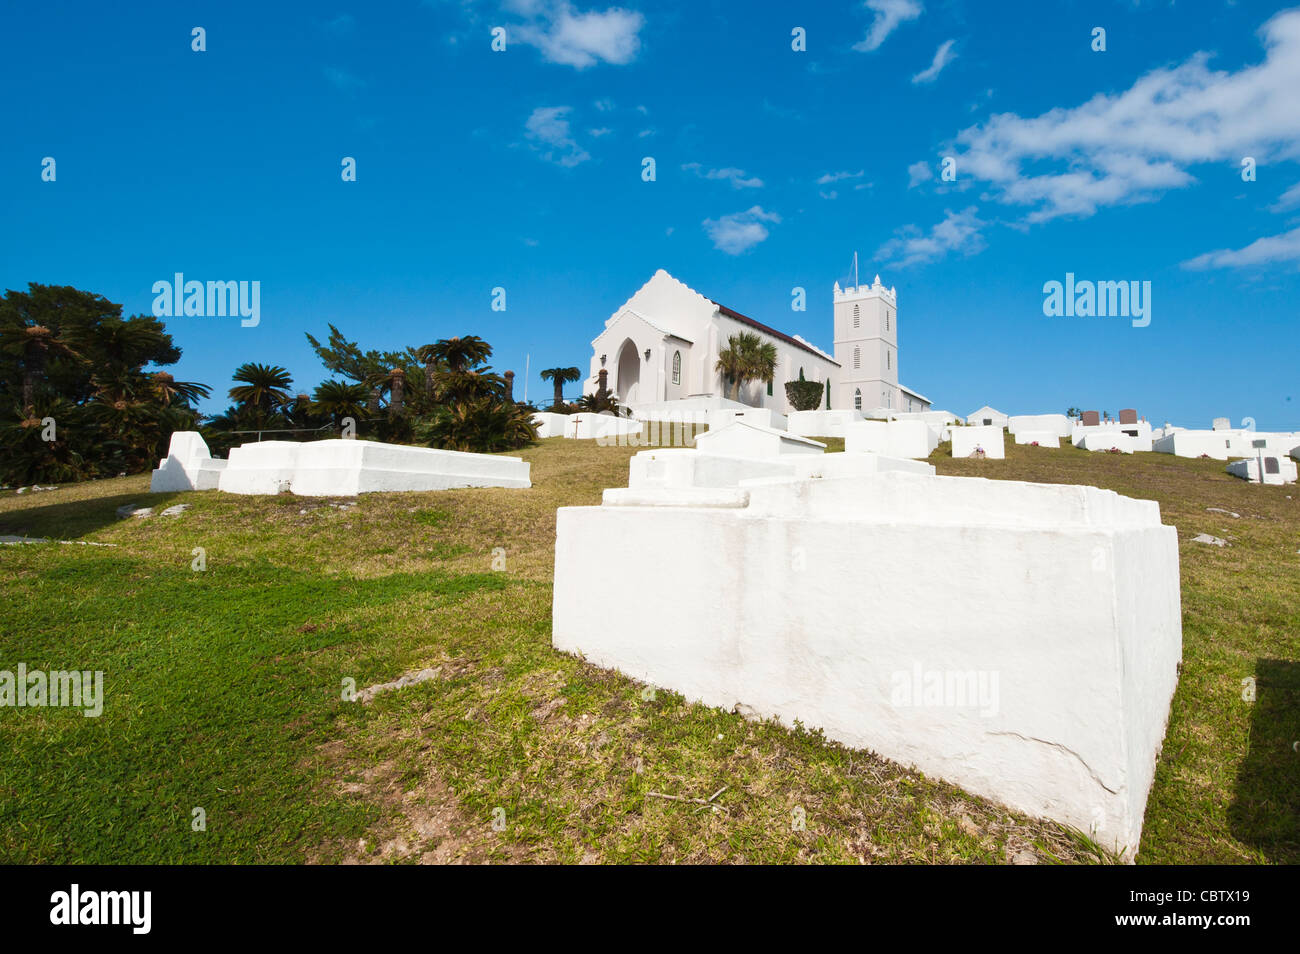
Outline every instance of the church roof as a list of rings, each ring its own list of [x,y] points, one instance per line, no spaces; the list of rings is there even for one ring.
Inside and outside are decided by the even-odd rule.
[[[799,338],[785,334],[734,310],[714,300],[709,299],[718,309],[724,315],[793,346],[806,351],[832,363],[838,367],[839,363],[824,353]]]

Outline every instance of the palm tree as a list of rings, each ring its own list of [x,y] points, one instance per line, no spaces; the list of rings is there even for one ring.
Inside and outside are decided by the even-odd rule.
[[[342,418],[349,417],[356,419],[363,417],[363,403],[367,398],[367,391],[364,385],[332,380],[326,380],[315,389],[313,397],[313,410],[329,416],[336,426],[341,426]]]
[[[777,358],[776,346],[769,342],[765,342],[753,333],[742,332],[729,337],[727,347],[721,350],[714,369],[724,375],[730,386],[732,399],[738,401],[741,387],[746,381],[759,380],[770,382],[774,377]]]
[[[554,388],[554,395],[553,408],[560,408],[563,404],[562,388],[564,384],[578,381],[581,377],[581,371],[578,367],[548,368],[540,372],[542,380],[552,380]]]
[[[380,371],[368,376],[365,383],[372,388],[372,411],[378,411],[377,398],[386,392],[389,396],[389,417],[400,417],[403,412],[406,379],[404,368],[396,366],[384,371]]]
[[[82,356],[47,326],[19,324],[6,328],[0,335],[0,348],[9,353],[19,356],[22,362],[22,404],[24,409],[30,409],[34,406],[36,385],[38,381],[44,379],[49,359],[53,357],[78,359]]]
[[[292,380],[288,371],[282,367],[250,363],[242,364],[232,375],[232,379],[242,385],[229,389],[229,397],[245,408],[252,409],[261,421],[265,421],[276,408],[290,402],[291,396],[287,389],[291,386]]]
[[[469,336],[441,339],[432,345],[423,346],[418,352],[427,365],[429,358],[442,362],[450,372],[457,373],[469,370],[483,363],[493,354],[491,345],[478,336]]]
[[[176,381],[170,373],[163,371],[158,371],[151,376],[151,391],[156,400],[165,406],[170,405],[174,399],[179,399],[187,405],[210,395],[210,388],[200,383]]]

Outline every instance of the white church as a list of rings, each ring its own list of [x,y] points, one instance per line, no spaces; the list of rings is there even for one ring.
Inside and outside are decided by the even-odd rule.
[[[834,287],[834,356],[796,335],[787,335],[704,296],[660,269],[606,320],[604,329],[594,340],[589,375],[582,388],[587,395],[598,391],[602,371],[606,372],[606,385],[622,406],[637,410],[668,402],[685,401],[697,406],[722,406],[730,391],[715,367],[720,352],[734,333],[751,332],[777,347],[776,373],[773,382],[747,382],[740,393],[742,403],[787,415],[791,410],[783,384],[801,379],[830,383],[822,403],[826,409],[925,411],[931,407],[927,397],[898,384],[897,304],[895,288],[884,288],[878,275],[870,286]]]

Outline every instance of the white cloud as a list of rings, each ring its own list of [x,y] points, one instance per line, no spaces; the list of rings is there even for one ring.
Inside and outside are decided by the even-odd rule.
[[[914,225],[899,230],[899,235],[883,244],[876,254],[877,258],[889,260],[891,267],[904,267],[936,261],[954,251],[970,256],[985,247],[980,230],[985,223],[976,216],[977,209],[973,206],[956,213],[946,209],[944,219],[932,227],[927,234]]]
[[[949,39],[938,47],[931,64],[928,68],[914,75],[910,81],[914,84],[932,82],[955,56],[951,51],[955,40]]]
[[[599,138],[603,136],[611,134],[613,130],[607,127],[600,127],[596,128],[592,128],[588,130],[588,134],[594,138]]]
[[[848,179],[861,178],[864,174],[864,170],[860,170],[854,174],[847,171],[842,171],[824,174],[816,180],[816,184],[821,185],[826,185]]]
[[[555,107],[540,107],[533,110],[525,124],[525,134],[534,144],[534,148],[547,160],[565,167],[573,167],[592,157],[572,138],[569,121],[566,117],[571,111],[570,106]]]
[[[865,0],[864,6],[875,14],[873,21],[864,39],[853,45],[853,50],[869,52],[878,49],[889,35],[903,22],[917,19],[923,11],[922,4],[916,0]]]
[[[613,110],[615,106],[612,100],[608,98],[603,98],[596,101],[593,104],[598,111],[603,112],[608,112]]]
[[[320,23],[321,28],[326,32],[340,36],[351,33],[355,27],[356,22],[354,17],[348,14],[344,13],[333,18]]]
[[[653,136],[657,134],[657,130],[654,128],[647,128],[638,132],[638,138],[645,138]]]
[[[1283,193],[1270,209],[1276,212],[1284,211],[1292,208],[1300,204],[1300,183],[1296,183]]]
[[[632,61],[640,50],[639,33],[645,21],[641,13],[614,7],[601,12],[596,11],[580,12],[565,0],[556,2],[531,2],[514,4],[516,11],[530,17],[528,21],[507,30],[507,37],[537,47],[547,61],[584,69],[602,62],[619,65]]]
[[[331,67],[325,68],[324,73],[328,81],[337,89],[345,93],[354,93],[366,86],[366,82],[353,74],[341,69]]]
[[[734,189],[753,188],[761,188],[764,184],[759,177],[747,177],[744,170],[731,167],[719,169],[704,170],[700,163],[688,163],[681,166],[684,171],[693,172],[696,176],[710,180],[719,180],[728,181]]]
[[[716,248],[730,255],[737,255],[764,241],[770,234],[763,222],[777,223],[781,221],[780,216],[773,212],[767,212],[760,206],[756,205],[745,211],[723,216],[717,220],[707,219],[702,223],[706,232]]]
[[[992,184],[992,195],[1000,202],[1029,207],[1026,220],[1034,223],[1065,215],[1090,216],[1100,207],[1152,200],[1165,190],[1185,187],[1196,180],[1185,168],[1198,163],[1238,163],[1245,155],[1268,161],[1300,160],[1300,109],[1296,105],[1296,90],[1300,88],[1300,9],[1274,15],[1261,30],[1267,55],[1261,63],[1234,71],[1210,71],[1208,54],[1197,53],[1180,65],[1153,70],[1139,78],[1129,89],[1116,95],[1099,94],[1077,107],[1054,109],[1030,119],[1006,112],[958,133],[957,175]]]
[[[912,188],[920,184],[933,178],[933,173],[927,162],[920,161],[908,166],[909,182],[908,189]]]
[[[1259,239],[1238,250],[1222,249],[1205,253],[1183,263],[1184,268],[1198,270],[1210,268],[1231,268],[1255,266],[1286,262],[1300,262],[1300,226],[1287,232]]]

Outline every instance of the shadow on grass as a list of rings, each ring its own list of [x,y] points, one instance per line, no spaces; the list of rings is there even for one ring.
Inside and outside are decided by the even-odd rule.
[[[144,492],[87,499],[81,499],[0,513],[0,535],[11,535],[49,538],[62,540],[77,539],[129,518],[120,518],[117,514],[118,508],[130,504],[140,507],[153,507],[155,513],[183,499],[186,495],[179,493],[155,493]]]
[[[1256,698],[1252,711],[1249,749],[1238,774],[1235,799],[1227,814],[1234,837],[1260,851],[1274,863],[1293,864],[1300,862],[1300,750],[1300,663],[1260,657],[1256,664]]]

